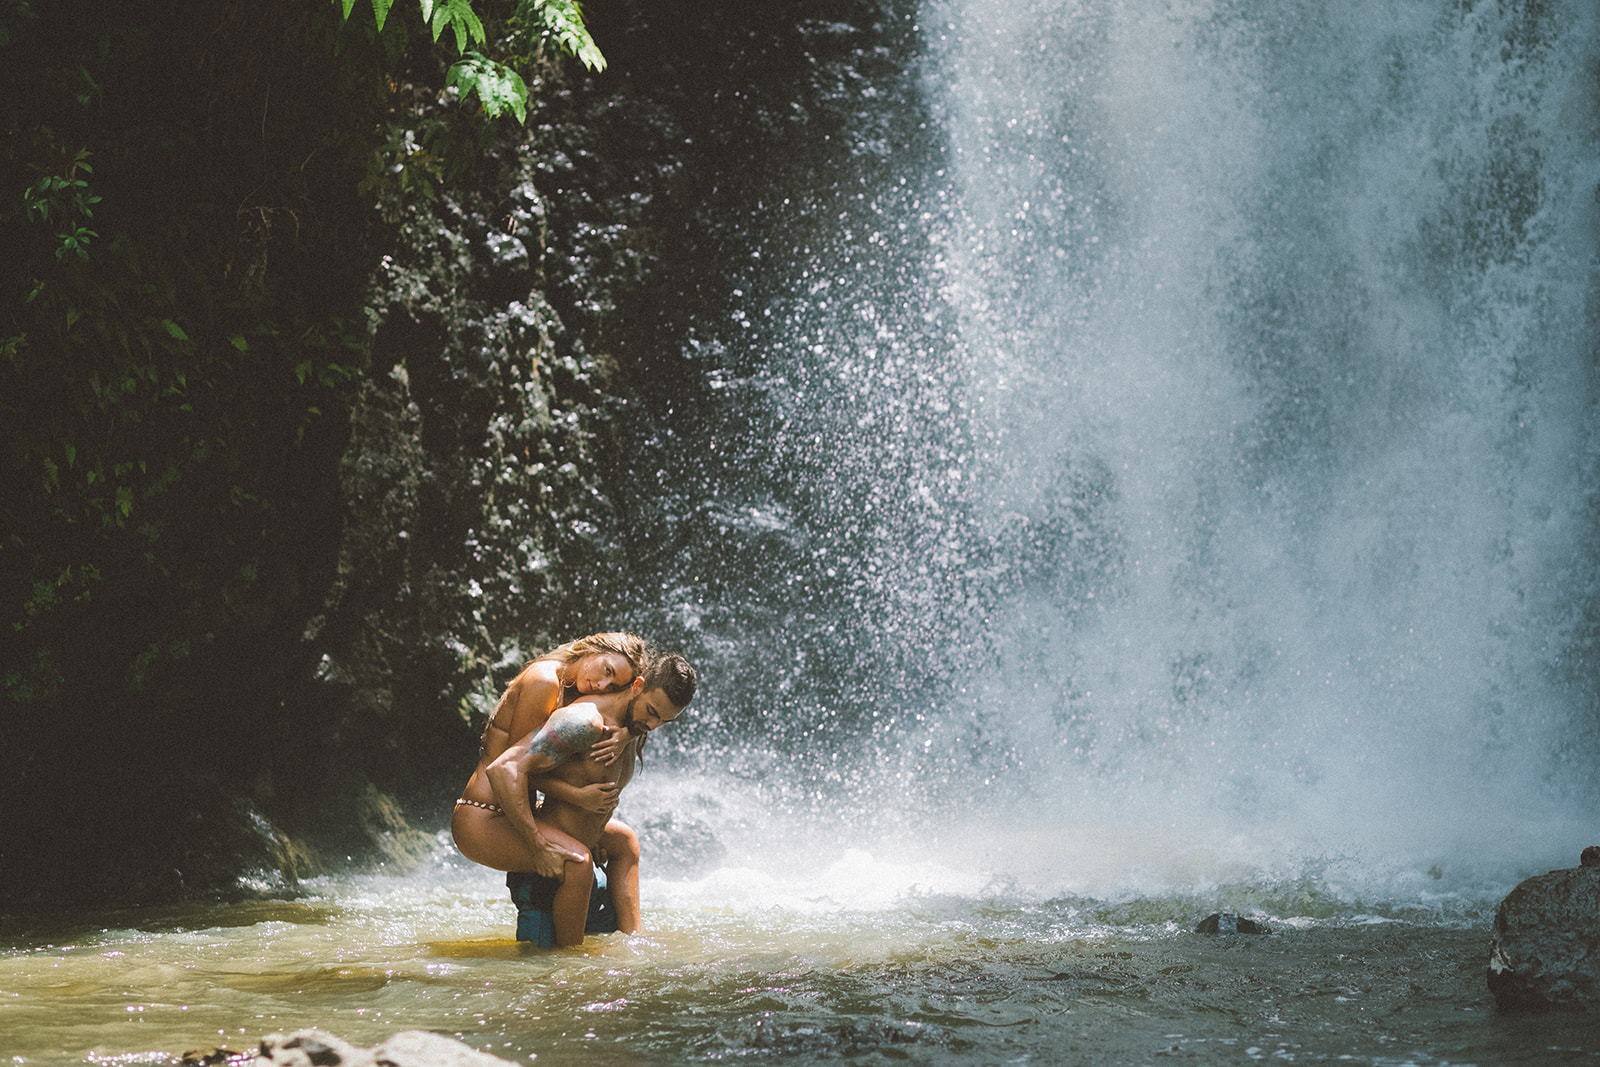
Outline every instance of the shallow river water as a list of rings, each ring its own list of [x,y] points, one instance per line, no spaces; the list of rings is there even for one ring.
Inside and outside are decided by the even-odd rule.
[[[1354,874],[1329,868],[1228,883],[1201,879],[1155,892],[1043,893],[1025,878],[1000,877],[957,854],[937,862],[864,849],[786,856],[769,840],[761,856],[733,857],[695,881],[644,880],[647,932],[588,939],[580,949],[540,953],[512,941],[513,912],[494,873],[462,863],[442,842],[434,864],[405,876],[365,875],[315,881],[299,898],[142,909],[4,924],[0,962],[0,1050],[12,1065],[171,1063],[185,1051],[220,1046],[244,1051],[270,1032],[315,1025],[366,1045],[402,1029],[433,1029],[514,1061],[548,1064],[673,1064],[689,1062],[1068,1064],[1339,1062],[1383,1065],[1592,1063],[1600,1060],[1600,1022],[1580,1016],[1506,1017],[1496,1012],[1483,980],[1493,905],[1509,885],[1439,870]],[[1271,926],[1264,936],[1195,934],[1199,919],[1221,907],[1252,915]]]

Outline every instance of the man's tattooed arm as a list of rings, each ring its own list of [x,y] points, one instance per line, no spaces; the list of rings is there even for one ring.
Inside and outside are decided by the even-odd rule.
[[[546,859],[555,851],[545,840],[534,817],[529,788],[530,779],[547,771],[575,755],[585,752],[594,741],[605,735],[605,722],[592,706],[559,708],[541,729],[528,738],[511,746],[485,769],[498,805],[541,861],[536,867],[548,866],[557,874],[562,867],[554,858]],[[551,873],[542,869],[537,873]]]
[[[591,745],[607,736],[603,719],[591,708],[569,707],[554,712],[543,727],[519,746],[523,760],[530,761],[528,769],[538,772],[548,770],[568,759],[586,752]]]

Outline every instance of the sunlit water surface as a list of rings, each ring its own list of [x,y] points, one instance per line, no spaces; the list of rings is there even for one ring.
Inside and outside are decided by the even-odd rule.
[[[1591,1062],[1600,1056],[1600,1029],[1583,1017],[1499,1017],[1483,983],[1492,906],[1521,872],[1453,867],[1381,869],[1338,859],[1273,857],[1248,842],[1184,838],[1134,826],[1056,830],[1049,851],[1028,853],[1024,836],[939,847],[935,835],[851,844],[845,828],[811,825],[786,838],[763,826],[695,880],[645,879],[646,933],[589,938],[579,950],[539,952],[512,941],[513,913],[496,874],[460,861],[442,840],[434,863],[417,873],[320,879],[295,899],[143,909],[5,926],[0,968],[0,1048],[13,1064],[170,1063],[186,1051],[220,1046],[245,1051],[270,1032],[316,1025],[363,1045],[405,1029],[432,1029],[518,1062],[581,1064],[720,1062],[986,1063],[1319,1062],[1467,1064]],[[1267,922],[1269,935],[1220,937],[1192,932],[1201,917],[1229,909]]]

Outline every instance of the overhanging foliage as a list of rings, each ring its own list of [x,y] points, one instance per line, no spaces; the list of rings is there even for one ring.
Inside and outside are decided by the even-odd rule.
[[[528,85],[517,67],[527,62],[530,43],[543,43],[580,60],[592,71],[605,70],[606,60],[589,34],[578,0],[518,0],[509,15],[486,26],[470,0],[418,0],[418,14],[437,45],[446,29],[450,30],[458,57],[448,71],[446,84],[458,89],[463,99],[476,95],[486,116],[494,118],[509,114],[524,123],[528,104]],[[383,34],[394,5],[394,0],[371,0],[376,29]],[[356,7],[356,0],[334,0],[341,8],[344,19],[348,21]],[[486,55],[486,50],[499,52],[497,56]]]

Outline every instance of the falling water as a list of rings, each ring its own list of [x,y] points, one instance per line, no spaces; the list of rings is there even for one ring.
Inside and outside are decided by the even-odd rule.
[[[963,797],[967,834],[1045,827],[1067,866],[1130,832],[1158,850],[1196,840],[1421,867],[1470,854],[1490,864],[1564,861],[1596,809],[1594,441],[1595,13],[1581,4],[946,2],[923,5],[916,91],[876,95],[924,107],[926,140],[893,143],[864,121],[843,179],[748,221],[757,248],[787,247],[737,278],[731,322],[703,360],[724,404],[701,471],[724,567],[761,578],[708,606],[701,556],[679,590],[722,691],[711,699],[722,720],[756,717],[726,759],[768,772],[774,757],[801,768],[789,807],[846,806],[857,825]]]
[[[1583,624],[1594,597],[1589,370],[1594,213],[1593,100],[1569,20],[1480,3],[1441,13],[1418,5],[1164,5],[1149,11],[975,4],[946,18],[962,32],[942,48],[954,183],[968,209],[955,222],[950,279],[985,424],[1009,438],[989,459],[985,508],[1046,527],[1089,484],[1109,499],[1083,553],[1055,537],[1056,582],[1029,582],[999,619],[1008,651],[996,676],[1039,686],[1024,715],[1064,739],[1062,782],[1127,777],[1140,795],[1231,819],[1350,830],[1356,844],[1379,847],[1400,833],[1470,848],[1491,832],[1569,812],[1595,722]]]

